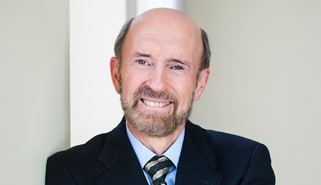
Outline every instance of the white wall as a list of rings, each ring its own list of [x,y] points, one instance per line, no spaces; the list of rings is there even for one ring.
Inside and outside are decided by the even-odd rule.
[[[259,1],[255,0],[237,1],[206,0],[200,1],[186,0],[186,12],[197,22],[208,31],[212,44],[213,55],[211,68],[212,72],[208,87],[200,102],[196,104],[193,113],[192,119],[206,127],[234,133],[252,138],[267,144],[270,149],[278,185],[303,185],[321,184],[320,168],[321,162],[321,84],[321,0],[285,0]]]
[[[0,184],[7,185],[44,185],[45,166],[46,158],[55,151],[60,150],[68,146],[69,142],[69,100],[68,91],[69,87],[68,78],[68,1],[62,0],[47,1],[39,0],[28,1],[20,0],[0,0],[0,107],[0,144],[1,148],[0,159]]]
[[[161,7],[163,7],[177,9],[182,11],[184,8],[184,0],[135,0],[136,2],[136,15],[140,14],[144,12],[149,9]],[[135,1],[133,0],[126,0],[129,1]]]
[[[115,92],[110,75],[109,60],[114,55],[113,50],[113,45],[117,35],[126,19],[126,0],[111,1],[93,0],[71,0],[70,3],[70,104],[70,114],[71,121],[70,125],[71,131],[71,145],[82,144],[97,134],[109,131],[116,126],[122,117],[122,112],[119,95]]]

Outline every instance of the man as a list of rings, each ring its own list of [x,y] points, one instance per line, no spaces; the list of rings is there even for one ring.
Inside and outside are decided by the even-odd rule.
[[[205,88],[210,71],[209,66],[210,51],[206,33],[201,29],[185,15],[177,10],[159,8],[150,10],[136,17],[125,24],[118,37],[115,44],[115,57],[111,57],[110,64],[111,74],[115,90],[120,94],[122,106],[125,116],[118,126],[113,131],[95,137],[85,144],[58,153],[50,157],[47,162],[46,185],[126,185],[130,184],[145,185],[151,184],[186,185],[275,185],[275,179],[268,150],[264,145],[248,139],[216,131],[206,130],[192,123],[188,120],[193,102],[198,100]]]

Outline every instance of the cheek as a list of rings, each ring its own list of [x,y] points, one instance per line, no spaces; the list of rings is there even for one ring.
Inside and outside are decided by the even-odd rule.
[[[128,70],[126,71],[122,71],[122,91],[123,95],[132,96],[134,93],[139,87],[143,81],[142,82],[142,77],[136,73],[131,72],[133,71]]]
[[[172,85],[174,89],[180,105],[178,106],[186,107],[190,105],[190,103],[193,99],[193,93],[195,89],[195,81],[190,78],[185,78],[184,80],[179,83],[176,83]]]

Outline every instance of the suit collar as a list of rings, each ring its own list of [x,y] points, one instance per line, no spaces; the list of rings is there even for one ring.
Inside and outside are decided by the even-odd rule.
[[[97,185],[121,185],[125,184],[142,185],[147,185],[147,182],[141,168],[137,158],[131,146],[127,136],[125,125],[125,119],[123,118],[121,122],[111,133],[107,135],[106,140],[98,157],[98,159],[105,169],[98,174],[97,181]]]
[[[180,159],[178,166],[176,178],[176,185],[183,185],[187,184],[200,185],[219,185],[221,180],[221,174],[217,171],[216,166],[216,160],[214,152],[208,143],[206,130],[203,129],[187,121],[186,126],[186,132]]]
[[[140,185],[148,185],[145,177],[135,153],[128,139],[125,126],[125,119],[123,118],[121,122],[105,139],[106,140],[98,157],[98,161],[104,166],[103,170],[99,171],[97,175],[97,185],[121,185],[125,184]],[[188,184],[199,185],[219,185],[221,180],[221,174],[217,172],[215,155],[208,143],[207,138],[207,134],[205,130],[187,121],[184,140],[176,176],[176,185],[184,185]]]

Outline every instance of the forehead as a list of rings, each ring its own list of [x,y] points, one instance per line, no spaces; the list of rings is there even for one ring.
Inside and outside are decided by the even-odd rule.
[[[155,12],[157,13],[152,12],[152,13],[135,18],[130,27],[125,39],[124,44],[124,55],[129,52],[139,49],[148,50],[158,50],[163,53],[175,53],[175,52],[179,55],[186,55],[187,58],[190,54],[192,57],[200,57],[202,50],[202,44],[200,28],[198,27],[190,20],[183,14],[178,12],[164,12]]]

